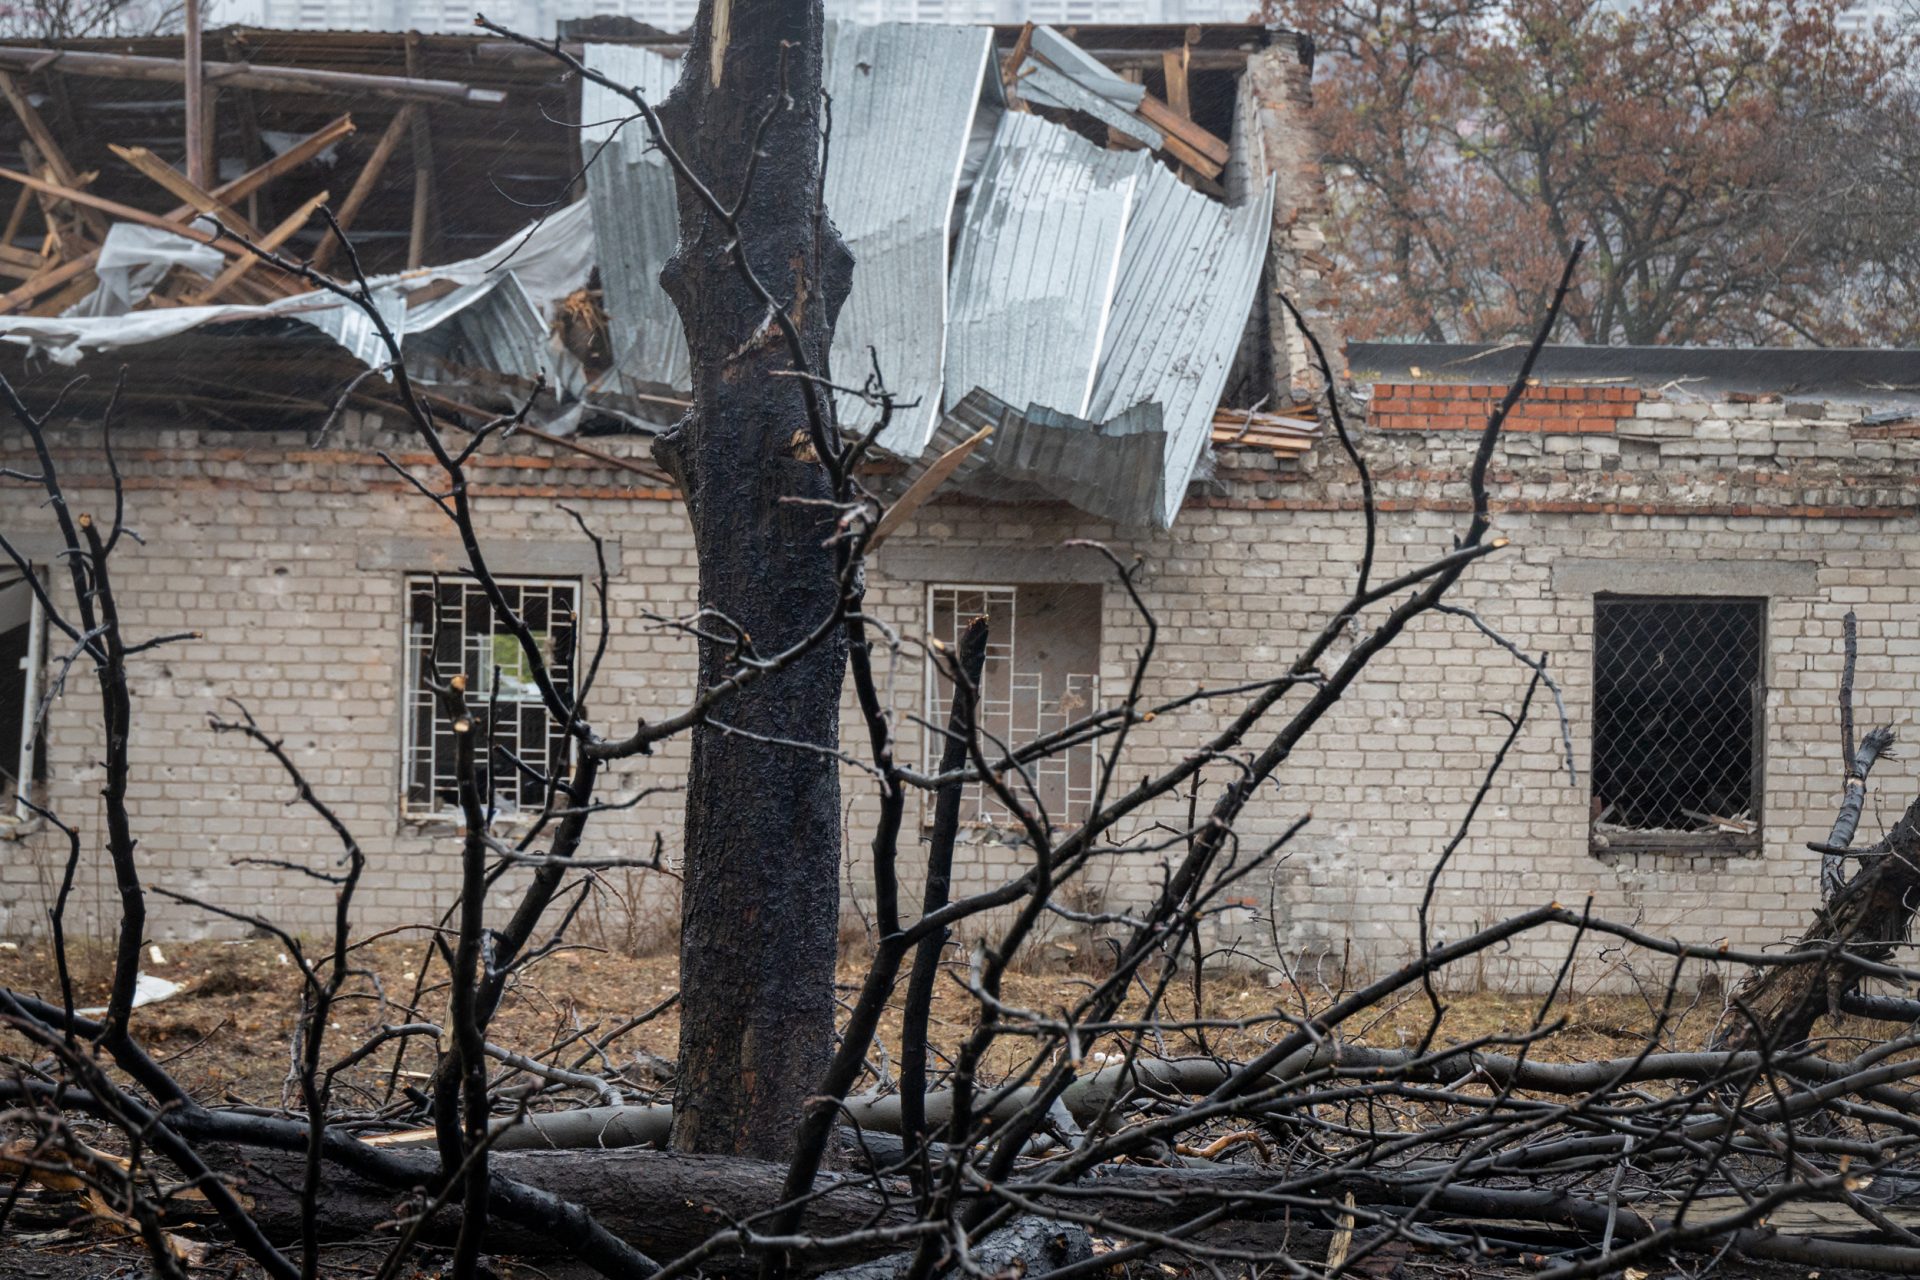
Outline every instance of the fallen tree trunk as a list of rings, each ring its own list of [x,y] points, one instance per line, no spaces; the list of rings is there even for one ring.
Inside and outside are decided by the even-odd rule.
[[[1321,1071],[1342,1079],[1369,1076],[1409,1083],[1437,1084],[1471,1078],[1492,1086],[1556,1096],[1573,1096],[1623,1085],[1660,1080],[1702,1080],[1753,1070],[1769,1061],[1756,1051],[1646,1054],[1610,1060],[1557,1063],[1468,1050],[1440,1050],[1423,1056],[1411,1051],[1331,1042],[1309,1048],[1282,1061],[1265,1078],[1266,1088]],[[588,1107],[570,1111],[538,1113],[496,1121],[495,1150],[560,1150],[664,1145],[671,1125],[672,1107],[663,1104]],[[1194,1057],[1112,1066],[1079,1078],[1065,1090],[1059,1102],[1077,1124],[1091,1123],[1104,1113],[1118,1116],[1127,1102],[1142,1098],[1194,1096],[1212,1092],[1238,1070],[1238,1064],[1223,1059]],[[898,1094],[849,1098],[842,1109],[844,1120],[856,1129],[898,1136],[903,1126],[901,1098]],[[984,1113],[1002,1123],[1033,1102],[1038,1091],[1029,1086],[987,1094]],[[1785,1075],[1825,1081],[1850,1068],[1843,1062],[1790,1058],[1770,1061]],[[942,1089],[926,1096],[926,1122],[935,1129],[950,1120],[953,1092]],[[1880,1002],[1874,1005],[1881,1016],[1897,1018],[1909,1002]],[[411,1141],[424,1144],[431,1138],[424,1129]]]
[[[1744,1051],[1766,1047],[1787,1048],[1803,1044],[1820,1018],[1844,1011],[1866,973],[1856,961],[1884,962],[1909,935],[1916,905],[1920,905],[1920,800],[1916,800],[1858,871],[1818,912],[1812,925],[1794,946],[1794,951],[1827,951],[1828,955],[1808,963],[1756,969],[1734,990],[1733,1005],[1714,1041],[1717,1049]]]
[[[503,1152],[493,1160],[493,1172],[579,1204],[604,1228],[657,1258],[670,1259],[765,1213],[780,1197],[785,1167],[741,1158],[630,1150],[595,1153]],[[1685,1226],[1641,1210],[1624,1214],[1605,1202],[1558,1190],[1434,1184],[1433,1172],[1337,1178],[1319,1190],[1325,1197],[1351,1191],[1354,1204],[1379,1208],[1423,1207],[1424,1220],[1479,1219],[1532,1223],[1593,1236],[1611,1227],[1618,1247],[1731,1243],[1749,1256],[1810,1264],[1920,1274],[1920,1248],[1787,1234],[1729,1224],[1717,1231],[1689,1219]],[[1003,1244],[1035,1274],[1072,1261],[1079,1247],[1072,1223],[1093,1223],[1112,1236],[1176,1229],[1206,1213],[1236,1222],[1302,1217],[1300,1197],[1271,1194],[1293,1177],[1283,1168],[1149,1169],[1137,1166],[1110,1166],[1045,1201],[1044,1211],[1059,1219],[1019,1219]],[[823,1174],[821,1185],[833,1188],[810,1205],[803,1229],[818,1244],[806,1250],[805,1270],[848,1269],[852,1280],[887,1280],[905,1260],[899,1236],[915,1222],[912,1195],[906,1180]],[[408,1211],[405,1196],[345,1172],[325,1182],[320,1219],[329,1238],[364,1238],[387,1230]],[[299,1231],[300,1205],[290,1183],[299,1171],[297,1155],[253,1151],[243,1188],[254,1201],[254,1216],[271,1237],[291,1237]],[[554,1253],[554,1242],[495,1218],[488,1222],[487,1248],[501,1252]],[[420,1235],[426,1241],[451,1240],[460,1226],[457,1206],[442,1211]],[[731,1248],[703,1259],[709,1270],[740,1270],[758,1260]],[[433,1155],[404,1155],[418,1164],[423,1182],[435,1168]],[[1037,1184],[1014,1182],[1009,1189],[1025,1197],[1043,1194]]]
[[[606,1229],[653,1257],[664,1260],[692,1249],[732,1224],[751,1219],[779,1203],[786,1168],[768,1161],[631,1149],[593,1153],[525,1151],[496,1153],[489,1165],[493,1173],[576,1203]],[[849,1266],[896,1252],[902,1245],[880,1234],[886,1227],[906,1228],[915,1221],[913,1194],[905,1178],[878,1179],[864,1174],[821,1174],[816,1190],[832,1188],[811,1203],[805,1221],[806,1234],[827,1241],[849,1238],[808,1252],[811,1267]],[[1097,1214],[1117,1224],[1152,1229],[1175,1225],[1224,1196],[1256,1192],[1282,1175],[1261,1170],[1222,1170],[1198,1179],[1192,1171],[1134,1169],[1114,1181],[1111,1195],[1075,1195],[1075,1212]],[[409,1193],[337,1168],[323,1183],[319,1218],[329,1238],[345,1239],[379,1235],[408,1214]],[[241,1187],[253,1202],[253,1215],[271,1238],[295,1238],[300,1228],[298,1153],[254,1150],[234,1162],[246,1171]],[[488,1222],[487,1247],[505,1252],[552,1253],[553,1240],[496,1218]],[[420,1234],[423,1240],[448,1242],[459,1234],[459,1207],[450,1205]],[[439,1167],[431,1152],[394,1152],[392,1156],[417,1168],[423,1187]]]

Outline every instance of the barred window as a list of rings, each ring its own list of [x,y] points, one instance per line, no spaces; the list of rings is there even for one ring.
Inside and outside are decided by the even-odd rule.
[[[1592,781],[1593,844],[1596,849],[1747,851],[1759,846],[1762,790],[1764,599],[1603,597],[1596,599]]]
[[[928,592],[928,635],[954,648],[973,617],[987,616],[990,629],[978,721],[989,758],[1084,718],[1098,703],[1101,589],[1096,585],[977,586],[936,584]],[[1051,755],[1028,766],[1041,806],[1054,825],[1069,826],[1084,822],[1093,799],[1098,757],[1091,742]],[[1013,817],[984,783],[973,783],[964,791],[962,821],[985,825],[1006,825]],[[927,698],[928,723],[944,727],[951,713],[952,685],[930,665]],[[927,766],[935,768],[945,744],[943,734],[927,734]],[[1007,778],[1014,794],[1027,797],[1025,784],[1011,772]]]
[[[405,763],[405,802],[408,813],[426,817],[458,812],[454,731],[426,681],[430,674],[441,684],[464,672],[477,738],[475,755],[483,796],[491,785],[494,805],[500,814],[541,807],[547,790],[529,771],[546,777],[569,766],[569,739],[549,715],[517,638],[498,624],[483,588],[471,581],[417,577],[409,580],[407,712]],[[579,599],[579,583],[567,580],[498,579],[506,600],[531,631],[557,687],[571,692],[573,640]],[[528,767],[517,769],[502,751]]]
[[[29,818],[31,811],[24,802],[31,798],[30,785],[42,776],[37,728],[38,705],[41,699],[40,675],[43,662],[44,622],[39,604],[27,579],[10,566],[0,571],[0,822]]]

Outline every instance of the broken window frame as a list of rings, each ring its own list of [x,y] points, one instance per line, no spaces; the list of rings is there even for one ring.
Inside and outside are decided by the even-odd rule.
[[[1593,854],[1654,853],[1753,856],[1763,851],[1765,841],[1766,753],[1766,711],[1770,606],[1768,597],[1740,595],[1669,595],[1607,592],[1594,595],[1589,770],[1589,846]],[[1600,788],[1602,670],[1601,619],[1604,611],[1639,606],[1696,606],[1749,610],[1754,631],[1753,668],[1748,678],[1750,752],[1747,809],[1751,815],[1752,831],[1681,831],[1657,828],[1637,828],[1610,823],[1601,831]]]
[[[482,673],[487,664],[473,661],[480,652],[497,652],[503,642],[520,649],[516,638],[502,627],[477,581],[465,575],[412,573],[405,576],[402,598],[403,672],[399,798],[402,819],[418,822],[460,821],[458,802],[444,797],[438,747],[450,733],[436,697],[421,682],[422,645],[413,623],[415,593],[457,588],[462,592],[461,671],[468,676],[467,699],[477,725],[485,727],[493,689]],[[554,682],[570,693],[575,673],[571,662],[555,663],[553,646],[560,593],[568,593],[576,638],[584,624],[582,579],[574,576],[495,576],[501,588],[550,592],[548,627],[544,634],[532,627]],[[499,819],[510,822],[538,811],[540,805],[525,801],[525,788],[535,785],[506,761],[490,760],[482,743],[476,743],[476,768],[497,770],[494,812]],[[552,729],[552,719],[536,689],[525,695],[500,699],[501,706],[537,706],[547,731],[539,760],[530,762],[552,776],[566,774],[571,764],[572,739]],[[421,749],[418,739],[422,712],[433,719],[426,797],[420,798],[415,776]],[[464,615],[476,595],[487,608],[487,645],[484,651],[474,649]],[[557,742],[564,755],[557,761],[550,756]],[[523,746],[517,732],[508,750]],[[529,760],[528,752],[514,751],[523,760]],[[442,670],[443,681],[454,673]]]
[[[1012,635],[1002,637],[997,628],[989,635],[987,683],[996,655],[1008,664],[1010,678],[1020,664],[1020,592],[1087,592],[1091,602],[1093,672],[1068,672],[1069,685],[1059,696],[1083,690],[1083,704],[1065,717],[1079,719],[1099,705],[1101,680],[1099,668],[1103,644],[1104,593],[1098,585],[1082,583],[994,583],[935,581],[926,583],[924,602],[925,634],[955,650],[966,620],[976,615],[953,604],[951,634],[944,634],[934,625],[941,593],[1007,597]],[[1038,764],[1050,771],[1064,762],[1066,775],[1058,784],[1061,803],[1047,806],[1046,817],[1056,829],[1070,830],[1086,819],[1098,787],[1098,772],[1103,763],[1098,742],[1090,741],[1054,754]],[[944,730],[950,714],[949,683],[929,654],[922,696],[926,723],[931,727],[924,736],[923,764],[935,772],[946,741]],[[1008,687],[1003,722],[995,723],[984,706],[979,720],[985,753],[992,759],[1058,727],[1039,722],[1030,734],[1016,730],[1012,687]],[[960,823],[965,827],[990,829],[1018,829],[1018,823],[983,782],[973,782],[964,789]],[[1016,772],[1005,775],[1011,791],[1031,805],[1033,793]],[[931,824],[934,806],[931,801],[923,807],[923,823]],[[1042,801],[1048,798],[1048,782],[1037,780]],[[1077,770],[1084,772],[1087,782],[1077,787],[1073,780]],[[1043,686],[1035,707],[1045,706]],[[1036,710],[1036,721],[1046,713]]]
[[[46,658],[46,621],[43,604],[25,578],[17,572],[9,579],[0,574],[0,589],[18,587],[28,595],[27,648],[19,669],[23,672],[20,719],[18,724],[0,725],[0,750],[6,751],[11,759],[5,770],[13,776],[13,802],[0,809],[0,826],[25,823],[37,816],[29,806],[35,784],[43,779],[43,750],[37,717],[38,705],[43,694],[43,681]]]

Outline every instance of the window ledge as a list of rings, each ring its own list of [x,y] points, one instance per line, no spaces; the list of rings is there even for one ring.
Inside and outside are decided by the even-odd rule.
[[[1764,833],[1679,833],[1650,831],[1625,833],[1615,831],[1606,833],[1590,833],[1590,852],[1596,855],[1619,854],[1668,854],[1680,856],[1708,856],[1747,857],[1758,856],[1764,848]]]
[[[461,835],[465,832],[464,818],[457,814],[426,814],[401,812],[399,825],[404,834],[439,837]],[[538,814],[517,813],[497,815],[491,827],[494,832],[521,830],[531,826]]]

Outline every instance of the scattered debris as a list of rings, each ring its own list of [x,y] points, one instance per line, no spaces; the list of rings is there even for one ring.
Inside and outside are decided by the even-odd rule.
[[[168,999],[183,989],[182,984],[142,972],[137,974],[132,1007],[139,1008]],[[90,1017],[100,1016],[108,1012],[107,1006],[96,1006],[76,1010],[80,1015]]]

